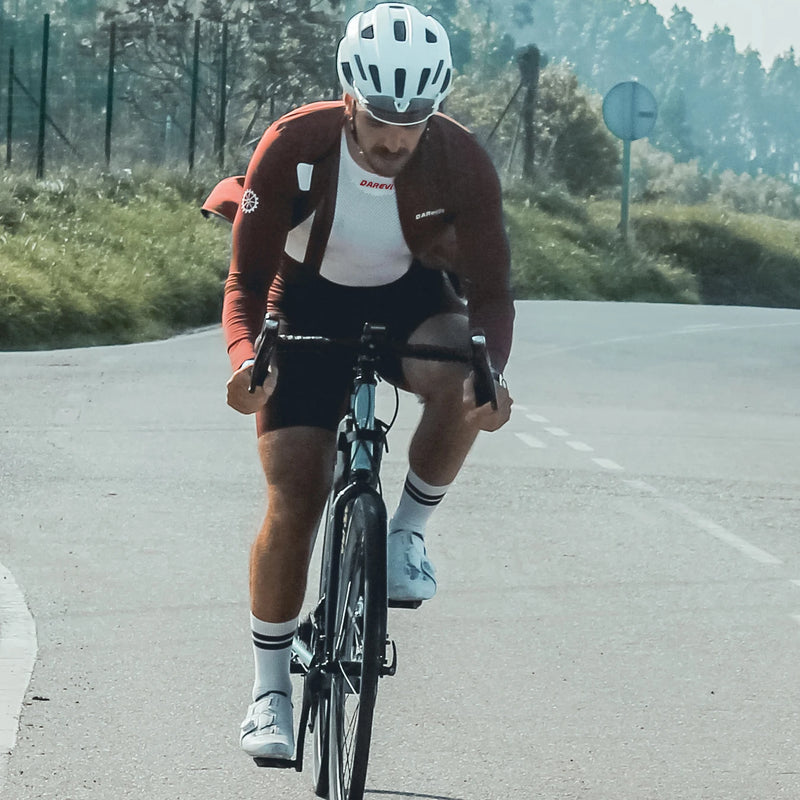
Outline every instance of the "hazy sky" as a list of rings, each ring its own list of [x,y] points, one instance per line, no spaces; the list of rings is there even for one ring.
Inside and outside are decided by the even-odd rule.
[[[763,64],[769,68],[776,56],[788,50],[792,45],[800,56],[800,0],[649,0],[667,20],[674,5],[687,8],[692,14],[696,25],[705,34],[711,31],[715,23],[723,26],[727,24],[736,41],[737,50],[743,51],[749,45],[760,52]]]

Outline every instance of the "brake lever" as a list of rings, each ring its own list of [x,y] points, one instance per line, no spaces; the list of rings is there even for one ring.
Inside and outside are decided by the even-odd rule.
[[[254,393],[257,387],[262,386],[269,374],[269,368],[273,353],[278,340],[278,333],[279,325],[278,320],[271,318],[268,313],[264,319],[261,331],[255,342],[256,354],[252,369],[249,393]]]
[[[474,389],[476,406],[479,407],[491,402],[492,409],[496,411],[498,407],[495,381],[493,375],[487,349],[485,334],[479,330],[472,332],[470,343],[471,347]]]

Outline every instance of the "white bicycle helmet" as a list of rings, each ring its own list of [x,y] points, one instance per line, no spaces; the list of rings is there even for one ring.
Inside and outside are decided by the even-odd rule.
[[[410,5],[402,3],[382,3],[369,10],[355,15],[348,23],[345,34],[339,44],[337,56],[337,70],[344,91],[352,96],[377,120],[394,125],[413,125],[425,121],[437,110],[451,87],[452,63],[448,36],[439,22]]]

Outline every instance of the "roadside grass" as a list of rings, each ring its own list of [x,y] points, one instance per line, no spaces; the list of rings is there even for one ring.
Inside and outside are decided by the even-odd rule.
[[[516,297],[525,298],[692,303],[700,302],[697,282],[691,271],[675,263],[668,255],[649,252],[623,241],[617,229],[618,220],[594,215],[592,203],[561,196],[557,193],[523,196],[515,191],[509,193],[506,203],[507,222],[512,245],[513,263],[512,285]]]
[[[708,304],[740,305],[770,307],[800,308],[800,222],[781,220],[766,216],[741,214],[719,206],[707,204],[700,206],[646,206],[637,212],[635,222],[637,246],[654,254],[668,256],[676,266],[690,270],[696,278],[701,301]]]
[[[690,206],[665,203],[637,204],[632,207],[629,240],[624,243],[619,233],[620,203],[609,200],[578,200],[561,191],[516,187],[507,192],[506,210],[514,257],[513,285],[517,297],[716,304],[800,308],[800,221],[786,221],[763,215],[742,214],[715,204]]]
[[[229,226],[203,219],[198,207],[219,176],[178,174],[156,169],[142,169],[134,173],[65,175],[43,182],[7,173],[0,180],[0,349],[37,349],[133,342],[161,338],[219,320],[229,252]],[[800,308],[800,222],[736,213],[717,206],[635,205],[632,210],[632,236],[624,243],[618,233],[619,205],[611,200],[577,200],[558,188],[515,185],[506,189],[506,215],[513,256],[513,290],[518,299],[559,299],[755,305]]]
[[[127,173],[77,178],[73,175],[42,182],[19,176],[5,176],[0,182],[0,328],[0,347],[7,349],[33,349],[133,342],[164,337],[219,318],[222,282],[227,268],[229,230],[204,220],[198,210],[206,184],[178,176],[169,180],[166,173],[147,172],[135,177]]]

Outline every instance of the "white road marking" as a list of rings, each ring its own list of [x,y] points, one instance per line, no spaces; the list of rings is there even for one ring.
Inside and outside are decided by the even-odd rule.
[[[659,497],[659,502],[667,508],[673,511],[699,529],[710,534],[721,541],[738,550],[750,558],[760,563],[776,565],[781,564],[781,560],[769,553],[751,544],[745,540],[679,502]]]
[[[644,481],[624,479],[624,483],[632,488],[651,494],[658,503],[677,514],[701,531],[711,535],[759,563],[775,565],[783,563],[777,557],[759,548],[715,522],[681,503],[664,498],[656,488]],[[596,457],[591,460],[603,469],[615,472],[625,472],[624,467],[611,459]],[[536,438],[524,433],[516,433],[517,437],[527,445],[534,448],[545,448],[547,444]],[[584,442],[572,440],[565,443],[575,450],[582,452],[594,452],[593,448]],[[568,437],[569,433],[562,428],[554,427],[545,427],[546,431],[555,437]],[[535,414],[528,414],[527,418],[536,423],[548,423],[547,419]],[[792,581],[800,587],[800,579]]]
[[[546,448],[546,444],[540,440],[528,434],[524,433],[516,433],[516,436],[523,442],[530,447],[535,448]]]
[[[793,579],[791,582],[796,585],[799,586],[800,586],[800,580],[796,579]]]
[[[592,461],[602,468],[613,471],[624,471],[624,468],[620,465],[612,460],[604,458],[593,458]]]
[[[545,430],[552,435],[558,437],[566,437],[570,435],[568,432],[561,428],[555,427],[546,427]]]
[[[591,446],[583,442],[579,441],[567,441],[566,444],[573,449],[580,452],[592,452],[595,450]]]
[[[16,743],[21,708],[34,666],[37,650],[35,623],[26,605],[23,595],[10,572],[0,563],[0,796],[4,784],[8,766],[8,760]]]
[[[548,423],[549,421],[548,419],[540,415],[534,414],[527,414],[526,417],[531,421],[538,423]]]

